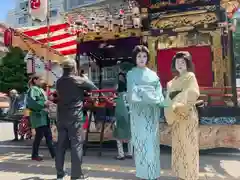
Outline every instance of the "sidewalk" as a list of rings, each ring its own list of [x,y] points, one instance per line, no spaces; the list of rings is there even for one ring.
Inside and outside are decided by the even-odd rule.
[[[56,178],[56,172],[54,162],[50,157],[45,145],[45,141],[43,141],[40,150],[40,154],[42,154],[44,158],[44,162],[39,162],[31,161],[30,157],[32,141],[14,142],[8,141],[13,139],[12,127],[12,123],[0,123],[0,180],[51,180]],[[84,157],[83,170],[89,173],[90,177],[89,180],[136,180],[135,175],[135,166],[133,160],[118,161],[113,158],[116,154],[116,149],[104,149],[102,157],[98,157],[98,151],[91,149],[87,152],[87,156]],[[201,151],[200,156],[200,180],[240,180],[240,173],[239,169],[240,165],[240,151],[236,150],[222,149],[214,150]],[[161,180],[176,180],[171,173],[171,148],[161,148]],[[70,172],[70,164],[71,160],[69,151],[66,155],[66,167],[68,172]]]
[[[0,153],[0,179],[7,178],[11,178],[11,180],[49,180],[55,178],[55,168],[54,161],[49,158],[48,150],[42,150],[40,151],[44,157],[44,162],[39,162],[31,161],[29,153],[30,149],[24,149],[20,150],[9,150],[4,153]],[[130,160],[118,161],[113,158],[116,153],[110,152],[105,152],[102,157],[98,157],[96,152],[91,151],[87,154],[89,155],[84,157],[83,170],[89,174],[90,176],[89,180],[136,180],[135,176],[135,172],[134,161]],[[229,157],[225,158],[220,156],[202,156],[200,163],[200,180],[240,180],[240,174],[238,169],[240,165],[240,161],[235,161],[236,157]],[[176,178],[171,175],[171,168],[170,164],[171,160],[170,154],[164,151],[161,155],[161,163],[162,167],[161,172],[162,177],[161,180],[176,180]],[[66,155],[66,162],[65,167],[70,174],[70,154],[69,151]]]

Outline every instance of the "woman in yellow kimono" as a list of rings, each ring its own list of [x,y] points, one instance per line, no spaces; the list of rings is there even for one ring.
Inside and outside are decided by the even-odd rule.
[[[193,71],[193,67],[192,58],[189,52],[179,52],[173,57],[172,64],[172,70],[178,74],[172,80],[168,82],[167,87],[167,100],[171,105],[165,108],[165,116],[168,124],[172,126],[172,168],[174,175],[183,180],[199,180],[199,149],[198,128],[198,124],[199,120],[197,111],[195,105],[199,96],[199,87],[195,75]]]

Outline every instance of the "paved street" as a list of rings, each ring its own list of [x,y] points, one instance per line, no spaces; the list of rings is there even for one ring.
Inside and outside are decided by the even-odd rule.
[[[55,179],[55,173],[54,162],[49,157],[48,152],[43,143],[40,152],[44,157],[44,162],[37,163],[30,160],[31,146],[31,142],[29,141],[13,143],[8,140],[13,139],[12,132],[12,124],[8,123],[0,123],[0,179],[8,178],[12,180],[44,180]],[[237,150],[221,149],[211,150],[201,152],[200,161],[200,180],[219,180],[223,179],[230,180],[240,180],[240,173],[239,169],[240,165],[240,151]],[[90,180],[132,180],[136,179],[134,175],[135,171],[134,166],[133,160],[117,161],[113,159],[115,152],[113,151],[105,151],[102,157],[97,157],[97,151],[91,150],[84,159],[84,171],[88,173],[90,177]],[[171,176],[170,165],[171,158],[170,157],[170,149],[165,147],[161,149],[161,161],[162,171],[161,169],[162,176],[161,180],[175,180],[177,179]],[[68,152],[66,159],[66,167],[68,172],[70,172],[70,155]]]

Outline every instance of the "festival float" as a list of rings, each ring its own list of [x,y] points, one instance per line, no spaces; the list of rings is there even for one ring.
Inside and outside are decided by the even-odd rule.
[[[139,1],[142,20],[144,27],[144,21],[149,22],[149,26],[146,26],[147,42],[149,48],[151,52],[151,57],[150,66],[156,69],[161,79],[162,84],[165,88],[167,82],[171,79],[171,60],[174,54],[178,51],[189,51],[192,55],[197,79],[200,87],[201,93],[200,99],[205,102],[205,107],[199,118],[200,122],[200,148],[204,149],[221,147],[236,148],[240,147],[239,119],[236,82],[235,65],[233,52],[232,31],[234,24],[229,27],[228,20],[237,9],[239,5],[237,1],[221,1],[217,0],[207,1],[203,0],[183,1],[177,1],[173,3],[169,3],[158,1],[143,1]],[[171,145],[171,128],[164,124],[161,125],[161,144],[167,145]],[[226,11],[228,16],[226,17]]]
[[[51,46],[46,46],[48,50],[52,48],[51,52],[59,55],[58,63],[61,63],[61,59],[66,55],[75,54],[79,66],[81,59],[81,55],[87,55],[89,60],[95,62],[98,66],[101,73],[103,67],[116,65],[118,61],[127,61],[131,60],[131,53],[134,47],[139,44],[147,45],[150,51],[150,58],[149,67],[155,70],[161,78],[162,86],[166,88],[166,82],[172,78],[171,69],[171,60],[174,54],[178,51],[188,51],[192,54],[195,67],[196,75],[201,91],[201,95],[200,99],[205,102],[205,107],[200,119],[200,148],[205,149],[221,147],[232,148],[240,148],[240,140],[239,109],[238,107],[234,60],[232,51],[231,32],[234,28],[234,22],[230,28],[225,13],[230,16],[235,11],[239,4],[234,1],[222,1],[218,0],[208,1],[200,0],[168,2],[144,0],[132,1],[122,1],[106,4],[100,4],[97,6],[80,8],[66,14],[65,28],[55,29],[56,33],[62,32],[65,35],[59,34],[55,34],[50,37],[44,36],[44,40],[32,38],[42,33],[31,34],[21,31],[22,37],[27,37],[32,39],[39,47],[43,47],[48,43],[56,43]],[[99,80],[100,91],[92,92],[91,96],[86,99],[86,108],[91,112],[89,118],[90,122],[87,129],[87,141],[100,141],[100,148],[103,141],[112,140],[111,132],[111,128],[114,122],[112,112],[114,108],[114,103],[110,103],[114,95],[114,89],[101,89],[102,76],[100,72]],[[171,127],[167,126],[163,118],[159,117],[161,120],[161,144],[171,146]],[[100,115],[96,117],[96,112],[99,107],[107,109],[104,117]],[[60,52],[55,49],[66,47],[72,47],[72,50]],[[91,133],[95,129],[100,130],[100,138],[98,132]],[[57,44],[56,42],[63,37],[62,42]],[[72,40],[63,42],[65,37]],[[48,55],[45,59],[49,60]],[[99,122],[97,118],[101,117]]]
[[[77,57],[81,54],[87,54],[98,63],[100,68],[103,66],[110,66],[121,60],[130,60],[133,47],[140,43],[148,46],[151,53],[151,59],[148,67],[156,70],[161,79],[164,88],[166,84],[172,77],[170,65],[173,55],[178,51],[188,51],[192,54],[196,72],[196,76],[200,85],[201,93],[200,99],[204,101],[205,107],[200,119],[200,148],[205,149],[221,147],[236,148],[240,148],[239,118],[237,97],[237,93],[234,62],[232,51],[231,32],[233,26],[229,27],[227,20],[226,11],[230,19],[239,4],[235,2],[214,0],[212,1],[197,0],[189,1],[178,1],[171,3],[156,1],[140,1],[136,1],[120,2],[109,6],[112,7],[115,5],[115,10],[105,5],[96,7],[92,11],[85,9],[86,12],[77,10],[67,15],[68,18],[73,19],[80,16],[87,19],[92,19],[91,24],[86,24],[85,21],[77,21],[74,27],[80,30],[78,36]],[[161,128],[160,144],[171,146],[171,129],[162,119]],[[110,140],[108,135],[105,140]]]

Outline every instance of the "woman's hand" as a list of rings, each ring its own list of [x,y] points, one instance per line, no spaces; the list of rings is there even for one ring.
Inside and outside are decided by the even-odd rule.
[[[171,106],[171,104],[170,100],[166,99],[163,99],[165,100],[157,105],[161,108],[166,108],[170,106]]]
[[[53,101],[54,99],[54,98],[51,94],[48,99],[50,100],[48,101]]]
[[[185,107],[186,106],[182,103],[178,103],[178,102],[174,104],[173,105],[173,111],[176,113],[178,113],[182,111]]]
[[[49,106],[51,103],[51,101],[47,100],[48,101],[45,101],[44,105],[46,106],[44,107],[49,107]]]

